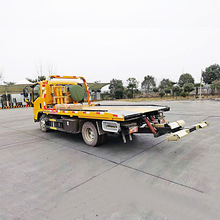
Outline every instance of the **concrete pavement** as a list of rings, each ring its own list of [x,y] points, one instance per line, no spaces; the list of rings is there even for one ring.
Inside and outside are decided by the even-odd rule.
[[[32,108],[22,109],[10,109],[0,110],[0,219],[42,220],[47,219],[67,220],[80,219],[220,219],[220,165],[219,161],[220,155],[220,113],[219,109],[220,103],[216,101],[164,101],[153,103],[171,106],[171,111],[166,113],[166,118],[170,121],[181,119],[186,120],[186,127],[203,120],[210,122],[210,126],[195,132],[177,142],[166,142],[166,136],[155,138],[151,135],[134,135],[133,141],[124,144],[119,136],[110,135],[106,144],[96,148],[85,145],[80,134],[74,135],[53,131],[46,133],[42,133],[39,128],[39,124],[33,122]]]

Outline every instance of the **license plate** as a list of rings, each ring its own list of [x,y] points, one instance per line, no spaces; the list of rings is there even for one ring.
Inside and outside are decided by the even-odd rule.
[[[129,133],[133,133],[138,132],[138,126],[133,126],[135,127],[130,127],[129,129]]]

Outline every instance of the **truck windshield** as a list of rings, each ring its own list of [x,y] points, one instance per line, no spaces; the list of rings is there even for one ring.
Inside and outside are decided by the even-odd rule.
[[[35,101],[39,96],[40,98],[40,85],[38,84],[34,87],[33,92],[33,101]]]

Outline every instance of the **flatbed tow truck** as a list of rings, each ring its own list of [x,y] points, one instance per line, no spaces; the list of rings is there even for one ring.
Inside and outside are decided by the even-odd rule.
[[[37,83],[32,86],[32,97],[34,117],[34,122],[40,122],[40,127],[43,132],[54,130],[71,133],[82,133],[82,136],[85,143],[90,146],[98,146],[104,142],[108,133],[120,133],[125,144],[128,137],[131,142],[133,133],[152,133],[156,137],[169,133],[167,139],[171,141],[175,141],[200,128],[208,126],[208,122],[201,122],[188,129],[184,129],[185,122],[182,120],[170,123],[166,121],[163,113],[170,110],[169,106],[151,105],[106,105],[94,104],[92,103],[88,85],[86,81],[83,77],[69,76],[64,76],[52,75],[46,80]],[[87,100],[88,104],[84,104],[85,92],[87,95]],[[24,97],[27,93],[24,88]],[[78,83],[80,79],[84,84]]]

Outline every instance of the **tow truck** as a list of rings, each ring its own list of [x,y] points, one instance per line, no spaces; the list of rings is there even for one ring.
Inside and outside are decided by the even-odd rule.
[[[105,140],[108,133],[116,133],[121,135],[124,143],[126,143],[128,138],[131,142],[133,133],[150,133],[157,137],[168,133],[167,139],[170,141],[176,141],[194,131],[208,126],[208,123],[204,121],[197,124],[188,129],[183,127],[185,123],[182,119],[175,122],[170,123],[165,120],[164,112],[169,111],[170,107],[166,106],[156,105],[105,105],[92,103],[88,85],[85,79],[80,76],[65,76],[51,75],[48,79],[32,85],[32,99],[33,105],[34,121],[40,123],[40,129],[44,132],[51,130],[55,130],[63,132],[74,133],[82,133],[82,137],[85,143],[90,146],[97,146],[102,144]],[[27,96],[27,92],[25,88],[23,93],[26,98]]]

